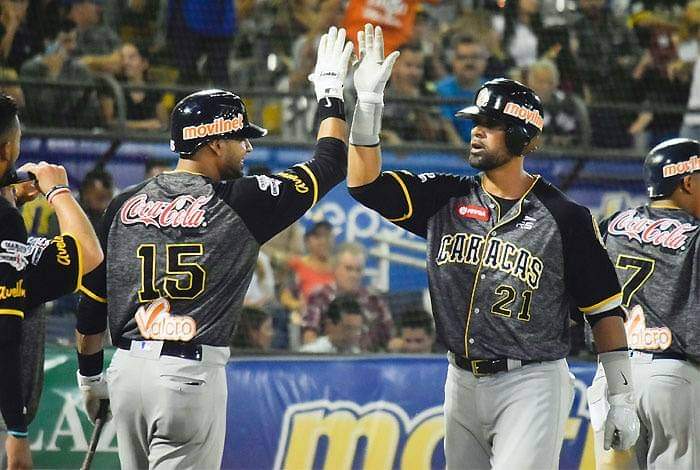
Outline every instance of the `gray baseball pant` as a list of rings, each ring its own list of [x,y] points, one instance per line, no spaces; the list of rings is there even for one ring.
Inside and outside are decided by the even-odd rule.
[[[505,470],[520,469],[558,469],[565,427],[573,401],[573,377],[569,372],[565,359],[526,365],[520,368],[483,377],[476,377],[470,372],[456,366],[450,353],[446,385],[444,410],[446,427],[445,440],[445,453],[448,470],[467,469],[500,469]]]
[[[160,356],[160,341],[155,341],[132,342],[131,350],[117,350],[107,371],[111,409],[116,426],[119,457],[122,469],[220,469],[226,429],[227,390],[225,368],[230,353],[228,348],[202,346],[202,360],[198,361],[168,356]]]

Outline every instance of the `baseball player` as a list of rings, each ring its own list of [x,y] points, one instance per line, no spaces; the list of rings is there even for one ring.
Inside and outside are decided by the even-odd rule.
[[[44,163],[28,163],[19,170],[32,173],[36,180],[12,186],[18,179],[14,164],[19,156],[21,133],[16,104],[9,96],[0,95],[0,342],[0,375],[3,379],[3,385],[0,389],[0,442],[5,443],[0,452],[0,463],[6,450],[7,464],[10,469],[30,468],[32,463],[27,438],[27,426],[36,410],[41,385],[36,383],[37,369],[43,367],[43,361],[34,361],[34,355],[27,357],[24,353],[39,341],[43,349],[43,334],[36,331],[36,323],[31,315],[40,304],[79,289],[83,272],[93,270],[103,259],[101,248],[90,222],[70,192],[64,167]],[[52,239],[32,237],[28,239],[24,223],[16,207],[19,203],[34,199],[41,191],[55,209],[62,234]]]
[[[632,379],[622,318],[620,287],[613,266],[607,258],[589,210],[573,202],[540,176],[528,174],[523,168],[523,156],[533,150],[543,126],[541,102],[532,90],[513,80],[497,79],[485,83],[476,95],[474,104],[457,113],[474,121],[468,159],[472,166],[483,171],[472,178],[430,173],[417,175],[404,171],[382,171],[379,137],[383,90],[391,68],[392,54],[384,61],[380,30],[368,26],[358,41],[362,60],[353,77],[359,97],[350,133],[347,182],[352,196],[399,226],[427,239],[429,286],[438,335],[448,349],[449,366],[445,392],[445,451],[448,468],[556,469],[573,396],[572,381],[565,359],[569,349],[568,320],[572,303],[585,313],[599,342],[601,363],[612,380],[609,399],[611,410],[605,424],[607,444],[624,450],[636,440],[639,426],[632,399]]]
[[[607,219],[601,226],[609,257],[615,264],[619,279],[624,283],[622,304],[627,313],[626,329],[628,343],[631,349],[636,409],[641,421],[641,433],[635,449],[636,457],[626,462],[632,468],[695,469],[700,466],[700,293],[698,270],[700,266],[700,142],[688,139],[672,139],[659,144],[647,155],[644,165],[644,179],[651,202],[643,206],[619,212]],[[599,468],[625,463],[625,457],[603,450],[602,421],[605,412],[606,380],[607,371],[599,369],[588,394],[591,423],[596,433],[596,455]]]
[[[120,462],[124,469],[158,468],[199,469],[220,468],[226,429],[227,391],[224,367],[229,357],[229,345],[261,245],[294,222],[345,177],[347,154],[342,88],[353,44],[345,41],[345,31],[333,27],[321,38],[313,80],[317,97],[320,126],[314,158],[275,175],[238,178],[246,155],[252,150],[249,139],[264,137],[266,130],[249,122],[242,99],[228,91],[207,89],[188,96],[178,103],[172,112],[171,149],[181,155],[177,167],[124,191],[110,204],[101,223],[100,235],[106,254],[105,264],[84,282],[89,291],[81,300],[77,326],[79,371],[78,381],[93,420],[100,400],[108,397],[116,426]],[[101,338],[107,315],[113,344],[118,348],[104,379]]]

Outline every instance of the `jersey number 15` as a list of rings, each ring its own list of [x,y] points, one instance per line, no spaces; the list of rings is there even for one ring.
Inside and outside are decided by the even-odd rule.
[[[155,244],[141,244],[137,250],[137,255],[141,262],[141,286],[138,292],[140,302],[147,302],[162,297],[174,299],[194,299],[204,291],[206,278],[206,271],[198,263],[191,261],[192,257],[198,257],[204,254],[204,250],[202,244],[166,244],[166,259],[165,274],[158,272],[157,261],[157,248]],[[162,282],[158,282],[162,278]]]

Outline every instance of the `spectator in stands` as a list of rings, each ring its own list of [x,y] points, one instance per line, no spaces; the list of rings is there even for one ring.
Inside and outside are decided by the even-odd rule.
[[[102,56],[114,53],[120,45],[120,40],[116,33],[109,27],[102,22],[101,17],[103,0],[64,0],[68,7],[66,17],[76,23],[78,31],[76,48],[75,53],[79,56]]]
[[[488,11],[481,9],[470,9],[465,11],[462,15],[449,25],[448,29],[444,33],[442,37],[442,41],[448,51],[451,48],[452,38],[467,32],[473,37],[478,39],[486,48],[488,57],[487,64],[483,75],[488,79],[507,76],[508,64],[509,58],[502,48],[500,34],[495,31],[492,25],[493,21],[493,17]]]
[[[391,351],[394,352],[418,354],[425,354],[433,352],[433,346],[435,342],[435,330],[433,317],[427,312],[423,310],[410,310],[402,313],[399,328],[398,337],[391,340]]]
[[[680,41],[679,50],[679,59],[674,63],[669,64],[669,71],[670,75],[690,84],[690,92],[687,104],[688,111],[684,115],[682,127],[680,133],[681,137],[696,139],[700,139],[700,59],[700,11],[700,0],[695,0],[688,3],[681,20],[679,36]]]
[[[42,38],[39,31],[28,24],[27,13],[29,4],[29,0],[1,0],[0,5],[0,63],[18,72],[23,63],[43,50]]]
[[[289,258],[288,264],[295,274],[298,291],[304,299],[308,298],[314,291],[328,284],[332,283],[334,279],[331,267],[331,256],[334,245],[334,237],[332,225],[326,221],[321,221],[314,224],[304,235],[304,239],[307,255]]]
[[[230,47],[237,28],[235,1],[168,0],[168,40],[172,58],[180,74],[179,79],[181,83],[209,82],[224,87],[229,83],[228,66],[228,59]],[[200,74],[198,63],[203,56],[205,61],[204,68]]]
[[[231,341],[231,348],[235,350],[251,350],[266,351],[270,349],[274,333],[271,316],[264,310],[257,308],[247,306],[242,308],[240,318],[235,332]]]
[[[419,101],[415,103],[392,102],[392,99],[410,98],[417,99],[435,95],[426,89],[424,81],[424,54],[418,45],[414,44],[403,45],[400,49],[401,54],[397,60],[392,73],[390,85],[385,92],[386,102],[383,114],[383,138],[385,143],[392,144],[414,141],[427,141],[435,143],[449,143],[457,146],[462,145],[462,141],[453,126],[442,116],[437,108],[429,106]]]
[[[689,87],[687,82],[671,75],[669,66],[679,58],[673,36],[677,30],[677,25],[649,11],[643,10],[632,17],[632,22],[644,51],[637,65],[631,74],[637,85],[633,87],[640,91],[637,102],[644,102],[652,109],[640,112],[628,131],[633,135],[641,136],[646,148],[651,148],[661,142],[678,136],[683,118],[682,114],[677,112],[662,112],[654,110],[655,104],[684,106],[688,99]]]
[[[23,85],[26,104],[27,121],[33,125],[45,126],[84,127],[96,127],[101,125],[100,109],[93,78],[89,70],[75,58],[77,31],[75,23],[66,19],[61,23],[55,36],[44,52],[25,63],[20,70],[20,78],[40,80],[82,82],[86,84],[86,88],[78,89],[66,89],[41,85]]]
[[[270,304],[275,301],[275,279],[270,260],[264,252],[259,252],[256,268],[253,273],[252,279],[247,292],[244,298],[244,306],[252,306],[264,309]]]
[[[159,91],[126,88],[124,94],[126,109],[126,127],[135,130],[161,130],[167,121],[167,110],[163,104],[163,93]],[[147,72],[150,65],[146,50],[130,43],[120,46],[121,68],[120,79],[127,85],[136,87],[146,85]],[[117,125],[114,108],[114,99],[110,97],[102,97],[101,101],[103,113],[107,122],[112,125]]]
[[[309,353],[327,353],[356,354],[362,352],[361,341],[365,327],[362,309],[358,302],[351,297],[340,296],[333,300],[328,306],[325,319],[325,335],[317,338],[313,341],[303,345],[298,351]]]
[[[4,84],[0,86],[0,92],[1,92],[13,98],[17,104],[18,108],[18,112],[21,117],[24,117],[25,113],[25,101],[22,89],[20,85]],[[0,67],[0,80],[6,80],[17,81],[19,78],[19,74],[14,69],[7,67]]]
[[[365,24],[370,23],[383,29],[385,53],[389,53],[399,49],[410,41],[412,37],[417,12],[423,0],[399,0],[382,2],[369,0],[349,0],[342,25],[347,31],[350,38],[356,38],[358,32],[364,29]],[[439,0],[428,0],[432,3],[438,3]]]
[[[571,93],[566,93],[559,89],[559,73],[555,63],[547,59],[541,59],[529,67],[526,74],[526,84],[535,91],[542,101],[544,112],[544,129],[540,143],[541,147],[545,148],[549,146],[557,147],[590,146],[591,128],[588,113],[583,100]]]
[[[104,22],[111,30],[116,32],[121,41],[147,45],[147,48],[150,52],[154,39],[158,35],[157,27],[158,17],[162,1],[160,0],[107,0],[104,6]]]
[[[356,243],[343,243],[338,248],[333,258],[333,270],[335,282],[325,286],[309,297],[302,321],[302,342],[306,343],[312,341],[322,334],[322,330],[330,303],[339,296],[344,296],[352,298],[360,304],[366,327],[362,340],[363,350],[372,351],[379,351],[386,348],[393,331],[393,322],[391,313],[387,304],[380,296],[370,291],[363,286],[363,280],[366,257],[364,247]]]
[[[96,168],[87,173],[83,179],[79,188],[79,203],[92,223],[93,227],[97,227],[103,213],[111,201],[114,195],[114,189],[113,178],[108,172],[101,168]]]
[[[587,104],[629,103],[635,99],[633,87],[628,86],[631,79],[631,71],[640,56],[636,38],[624,23],[612,15],[605,5],[605,0],[580,0],[581,17],[572,25],[575,47],[573,52],[576,58],[579,79],[584,82],[584,94]],[[634,113],[602,108],[595,108],[594,113],[596,117],[592,122],[592,142],[597,147],[627,147],[632,143],[627,130],[634,117]]]
[[[462,33],[453,36],[452,43],[448,54],[451,61],[452,73],[437,84],[437,94],[443,97],[456,98],[463,98],[464,102],[447,105],[443,105],[441,109],[443,116],[450,121],[464,142],[470,142],[473,121],[455,118],[455,113],[460,109],[473,102],[474,96],[479,87],[486,81],[484,74],[488,58],[488,53],[484,45],[468,34]]]
[[[539,5],[539,0],[512,0],[505,3],[502,15],[494,15],[493,20],[493,28],[500,36],[502,49],[508,54],[515,66],[520,67],[525,67],[535,62],[539,56],[538,45],[538,35],[542,28]]]
[[[145,170],[144,179],[148,179],[156,176],[166,171],[169,171],[173,169],[173,165],[172,161],[167,159],[153,158],[148,158],[145,163]]]

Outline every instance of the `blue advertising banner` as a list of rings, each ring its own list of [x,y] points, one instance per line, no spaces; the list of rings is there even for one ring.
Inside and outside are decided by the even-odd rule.
[[[326,469],[330,470],[369,469],[423,470],[444,468],[442,403],[447,364],[445,356],[319,357],[277,357],[235,358],[227,365],[228,395],[226,440],[222,469]],[[30,427],[30,439],[35,467],[40,468],[78,468],[88,448],[92,427],[87,418],[75,380],[76,361],[74,351],[70,347],[50,346],[47,350],[45,365],[45,386],[38,415]],[[592,445],[585,392],[594,375],[593,363],[574,362],[569,365],[575,377],[575,399],[565,430],[565,439],[561,457],[561,469],[594,469]],[[111,420],[104,429],[92,467],[100,469],[119,469],[115,428]]]
[[[229,364],[228,424],[223,468],[323,469],[412,469],[445,468],[443,445],[444,430],[442,409],[447,363],[443,356],[383,356],[367,358],[341,358],[237,359]],[[566,428],[560,469],[590,468],[592,458],[585,391],[595,372],[592,363],[573,363],[570,368],[576,377],[576,396]]]

